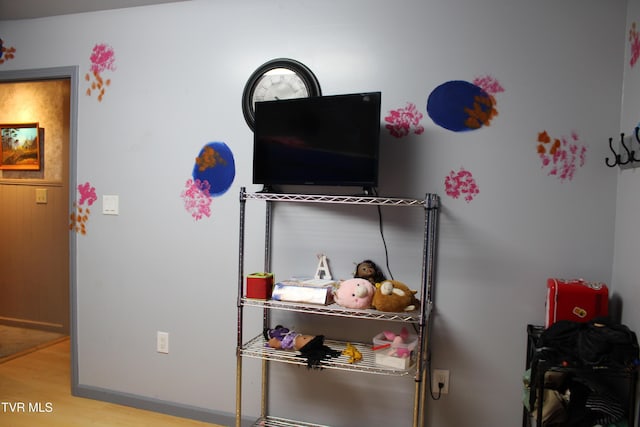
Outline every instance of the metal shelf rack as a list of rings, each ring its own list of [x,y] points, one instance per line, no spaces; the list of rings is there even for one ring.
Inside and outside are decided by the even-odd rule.
[[[299,312],[313,314],[319,314],[342,317],[392,321],[419,324],[421,318],[421,314],[419,310],[407,312],[384,312],[371,309],[346,309],[336,304],[324,305],[298,303],[270,300],[260,300],[241,297],[241,303],[245,306],[274,309]],[[427,317],[433,305],[427,301]]]
[[[364,372],[368,373],[392,376],[408,376],[415,372],[415,364],[406,370],[381,367],[374,363],[375,357],[370,345],[362,343],[350,343],[358,349],[362,354],[362,360],[355,364],[348,363],[348,356],[341,355],[337,358],[320,362],[323,369],[332,369],[356,372]],[[293,352],[273,349],[268,347],[263,337],[260,335],[252,339],[242,346],[241,353],[243,356],[257,358],[263,360],[275,361],[305,366],[307,363]],[[341,351],[346,348],[346,343],[333,340],[324,340],[325,344],[336,350]]]
[[[402,377],[413,377],[415,385],[412,427],[423,427],[425,398],[428,392],[427,376],[430,320],[433,309],[433,298],[439,205],[440,199],[436,194],[427,194],[424,199],[398,198],[367,196],[293,194],[258,192],[249,194],[243,186],[240,192],[239,251],[237,312],[236,427],[240,427],[242,423],[242,358],[254,358],[262,361],[262,384],[261,415],[253,426],[283,426],[327,427],[302,421],[285,419],[267,414],[268,378],[267,374],[268,362],[285,363],[303,365],[307,363],[294,352],[277,350],[267,347],[261,334],[245,342],[243,335],[243,311],[246,306],[263,309],[263,322],[261,330],[269,326],[270,310],[281,310],[353,319],[378,320],[414,324],[418,332],[415,363],[406,370],[401,370],[377,366],[374,362],[375,357],[370,344],[352,343],[364,356],[357,364],[348,363],[347,357],[343,356],[322,362],[322,368],[362,373]],[[265,271],[271,271],[271,224],[273,203],[307,203],[420,208],[424,209],[424,232],[422,254],[422,274],[420,292],[422,303],[417,311],[403,313],[391,313],[374,310],[360,310],[346,309],[335,304],[326,306],[267,300],[258,300],[246,298],[243,293],[244,283],[245,221],[246,201],[265,201]],[[329,340],[324,341],[332,348],[342,350],[347,343]]]

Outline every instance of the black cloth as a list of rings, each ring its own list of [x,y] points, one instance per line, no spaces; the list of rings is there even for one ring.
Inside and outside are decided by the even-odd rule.
[[[341,351],[334,350],[324,344],[324,335],[318,335],[302,347],[299,351],[301,353],[298,357],[307,358],[307,367],[309,368],[322,369],[320,364],[322,360],[326,360],[331,358],[335,358],[341,355]]]

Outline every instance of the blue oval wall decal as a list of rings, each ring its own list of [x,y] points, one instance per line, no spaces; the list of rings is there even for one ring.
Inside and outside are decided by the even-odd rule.
[[[224,194],[230,187],[235,177],[235,164],[233,154],[227,145],[223,142],[211,142],[204,146],[196,159],[192,175],[195,180],[205,181],[209,182],[210,188],[209,192],[211,196],[218,196]]]
[[[457,80],[447,82],[435,88],[429,96],[427,103],[427,113],[436,124],[451,131],[460,132],[474,130],[487,125],[495,114],[493,98],[483,89],[469,82]]]

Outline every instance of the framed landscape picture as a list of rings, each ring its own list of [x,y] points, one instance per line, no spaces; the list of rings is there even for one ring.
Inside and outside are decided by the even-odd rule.
[[[39,123],[10,124],[0,124],[1,147],[2,151],[0,157],[0,170],[41,170],[41,149],[39,135]]]

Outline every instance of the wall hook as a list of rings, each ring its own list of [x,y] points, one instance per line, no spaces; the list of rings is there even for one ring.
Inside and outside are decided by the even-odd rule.
[[[635,129],[635,137],[636,141],[640,146],[640,127],[636,126]],[[640,161],[640,158],[637,158],[635,155],[635,151],[632,151],[632,161],[636,162]]]
[[[625,145],[624,138],[625,134],[621,132],[620,137],[620,142],[622,146],[626,152],[627,156],[626,157],[626,161],[622,162],[623,161],[619,161],[619,165],[625,165],[633,161],[634,151],[630,151],[626,144]]]
[[[620,162],[621,157],[620,154],[617,154],[612,145],[613,138],[609,137],[609,147],[613,154],[615,159],[613,163],[609,163],[609,157],[605,157],[605,162],[608,167],[613,167],[617,166]]]
[[[614,156],[614,160],[612,162],[609,157],[605,157],[605,163],[608,167],[623,166],[630,164],[633,164],[627,167],[635,167],[640,166],[640,157],[636,157],[636,150],[632,149],[633,145],[633,139],[629,138],[629,146],[625,141],[625,133],[620,133],[620,144],[624,151],[622,154],[617,152],[613,145],[613,138],[609,138],[609,147]],[[635,127],[635,139],[638,144],[640,144],[640,127]]]

